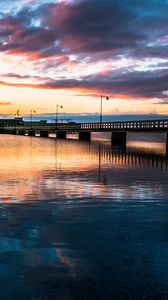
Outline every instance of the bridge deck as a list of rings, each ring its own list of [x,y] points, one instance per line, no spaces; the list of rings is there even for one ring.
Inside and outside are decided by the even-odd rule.
[[[168,119],[163,119],[165,120],[152,120],[130,121],[111,122],[93,123],[76,123],[74,122],[73,124],[67,123],[57,123],[57,125],[54,123],[48,123],[42,124],[44,123],[36,122],[31,123],[29,122],[25,122],[20,125],[14,126],[3,126],[3,129],[7,129],[11,128],[12,129],[29,130],[32,128],[35,130],[45,130],[52,131],[61,130],[69,132],[88,131],[155,131],[153,132],[158,131],[167,132],[168,130]]]

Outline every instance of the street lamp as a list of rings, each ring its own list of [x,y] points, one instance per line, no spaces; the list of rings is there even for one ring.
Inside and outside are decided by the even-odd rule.
[[[33,113],[37,113],[36,112],[35,110],[31,110],[31,116],[30,114],[31,122],[31,129],[33,129],[32,126],[32,119]]]
[[[17,121],[17,117],[19,117],[19,108],[15,114],[14,122],[15,126],[15,130],[16,132]]]
[[[107,100],[109,100],[109,97],[107,96],[101,95],[100,108],[100,129],[102,126],[102,99],[105,98]]]
[[[59,108],[63,108],[63,106],[62,105],[58,105],[57,103],[56,108],[56,119],[55,117],[56,128],[57,130],[58,118],[58,112]]]

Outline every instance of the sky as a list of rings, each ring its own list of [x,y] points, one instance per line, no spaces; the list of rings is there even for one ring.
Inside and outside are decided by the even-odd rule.
[[[99,114],[101,98],[103,103],[103,114],[115,115],[124,114],[153,114],[168,115],[168,0],[47,0],[0,0],[0,115],[14,114],[19,110],[20,114],[29,114],[32,110],[40,114],[51,113],[56,110],[56,105],[64,106],[59,108],[60,112],[70,114]],[[106,96],[110,97],[108,102]]]

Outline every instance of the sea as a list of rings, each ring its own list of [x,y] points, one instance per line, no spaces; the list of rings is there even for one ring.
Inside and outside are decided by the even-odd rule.
[[[112,148],[108,133],[103,135],[93,134],[91,142],[79,141],[75,135],[69,135],[67,140],[60,140],[51,136],[47,138],[0,134],[0,299],[6,300],[119,300],[168,299],[168,161],[165,150],[165,134],[147,135],[128,134],[127,149]]]

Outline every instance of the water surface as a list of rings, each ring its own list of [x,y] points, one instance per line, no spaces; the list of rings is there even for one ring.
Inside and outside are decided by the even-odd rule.
[[[79,299],[168,299],[168,205],[168,187],[167,183],[168,167],[167,160],[163,154],[138,153],[132,149],[128,152],[111,149],[110,144],[94,142],[90,143],[80,142],[76,140],[58,140],[50,138],[24,137],[19,136],[1,135],[0,140],[0,293],[1,299],[28,299],[37,300],[66,299],[70,300]]]

